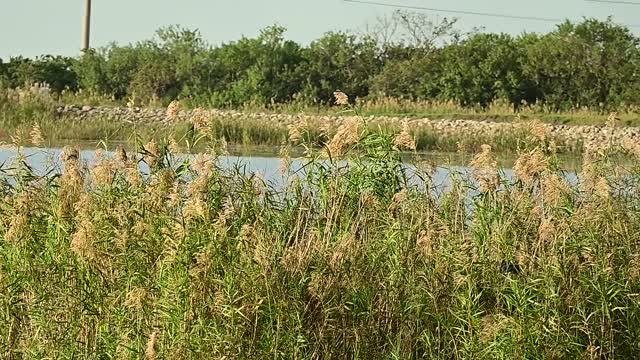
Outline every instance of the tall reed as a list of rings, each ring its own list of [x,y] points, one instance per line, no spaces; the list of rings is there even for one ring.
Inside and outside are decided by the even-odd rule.
[[[102,153],[96,166],[87,170],[75,148],[65,149],[63,175],[40,178],[27,168],[4,175],[0,197],[0,352],[4,358],[123,358],[170,359],[201,358],[435,358],[568,358],[633,358],[640,350],[640,242],[640,159],[618,164],[618,153],[636,156],[635,147],[599,149],[586,157],[579,185],[571,186],[557,166],[550,141],[539,134],[521,145],[515,180],[507,180],[496,166],[491,146],[478,147],[472,177],[454,176],[446,189],[434,189],[429,168],[404,166],[400,151],[413,148],[415,133],[376,130],[358,116],[328,131],[324,148],[309,143],[310,124],[299,123],[289,131],[288,146],[306,146],[304,168],[298,172],[284,168],[285,184],[274,186],[257,175],[220,167],[216,161],[225,153],[215,134],[216,124],[205,121],[188,137],[175,136],[173,141],[185,148],[196,140],[205,151],[187,161],[170,154],[168,141],[140,142],[135,153],[119,149],[113,158]],[[151,174],[141,174],[137,168],[142,161],[150,165]]]

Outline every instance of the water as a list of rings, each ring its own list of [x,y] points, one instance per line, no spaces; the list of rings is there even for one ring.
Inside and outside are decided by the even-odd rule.
[[[280,170],[282,163],[281,159],[275,156],[253,155],[244,155],[240,156],[224,156],[219,159],[218,165],[224,169],[230,169],[234,167],[239,167],[248,175],[255,173],[259,174],[268,182],[277,186],[283,184],[285,180]],[[465,179],[471,179],[471,170],[468,166],[454,165],[456,160],[449,154],[439,153],[422,154],[420,158],[434,162],[437,164],[432,180],[436,190],[446,191],[452,183],[453,176]],[[62,149],[58,148],[43,149],[39,148],[23,148],[21,152],[24,162],[32,168],[36,175],[51,175],[61,173],[62,169],[61,157]],[[15,166],[18,153],[15,148],[0,148],[0,177],[9,174]],[[82,150],[79,155],[87,167],[91,167],[96,161],[96,150]],[[570,165],[565,175],[566,179],[572,184],[577,184],[576,170]],[[292,163],[292,171],[297,173],[305,164],[305,159],[294,159]],[[505,178],[509,180],[513,179],[513,170],[508,167],[503,167],[502,173]],[[148,174],[149,169],[142,161],[139,168],[143,174]],[[513,163],[511,158],[500,161],[507,166]],[[406,166],[410,175],[416,169],[411,165]],[[420,185],[420,181],[414,176],[411,180],[415,185]],[[105,152],[105,156],[113,156],[112,152]]]

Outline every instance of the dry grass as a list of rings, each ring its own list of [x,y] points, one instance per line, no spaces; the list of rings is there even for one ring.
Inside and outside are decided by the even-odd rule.
[[[482,146],[472,161],[473,178],[455,178],[442,195],[412,183],[412,174],[404,168],[398,147],[411,148],[411,137],[402,132],[385,134],[370,130],[361,118],[355,117],[328,134],[331,158],[311,150],[304,171],[288,177],[289,182],[279,187],[266,183],[260,176],[217,166],[219,143],[205,128],[195,134],[206,150],[185,163],[171,156],[168,139],[139,141],[137,151],[101,154],[95,167],[85,169],[77,149],[68,146],[63,154],[64,169],[61,177],[37,178],[27,169],[4,175],[0,190],[0,350],[5,358],[144,358],[148,359],[221,358],[475,358],[632,358],[639,352],[640,310],[636,296],[640,291],[640,167],[637,160],[617,163],[619,153],[633,154],[633,147],[608,146],[587,154],[579,186],[570,186],[556,166],[556,154],[549,150],[548,139],[532,128],[521,148],[514,180],[502,178],[492,146]],[[311,147],[305,138],[307,126],[301,126],[290,140]],[[149,176],[139,173],[137,162],[146,162],[153,169]],[[180,147],[188,140],[174,136]]]

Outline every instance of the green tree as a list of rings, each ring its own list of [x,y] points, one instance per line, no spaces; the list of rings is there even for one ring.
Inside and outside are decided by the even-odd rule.
[[[339,32],[330,32],[311,44],[304,52],[306,63],[304,67],[298,68],[304,73],[306,80],[303,97],[311,101],[327,104],[332,103],[333,93],[337,88],[348,94],[351,98],[364,97],[369,94],[369,80],[381,70],[382,64],[378,54],[375,41],[369,37],[359,38],[355,35]]]
[[[59,56],[45,55],[32,60],[20,57],[11,58],[9,62],[5,66],[5,80],[8,87],[16,87],[23,86],[35,83],[45,83],[49,85],[52,90],[59,92],[65,89],[76,90],[78,83],[76,73],[72,70],[76,60],[72,58]]]
[[[402,99],[419,100],[431,100],[439,97],[442,89],[440,85],[443,70],[442,51],[437,50],[430,53],[419,56],[415,55],[407,59],[388,61],[381,72],[371,79],[371,89],[372,95],[379,97],[390,97]]]
[[[218,105],[235,106],[251,103],[267,104],[272,103],[280,103],[292,100],[294,94],[300,91],[303,83],[297,70],[303,60],[300,46],[294,42],[284,40],[283,36],[285,29],[278,26],[272,26],[261,31],[260,35],[255,39],[243,38],[236,42],[225,44],[214,50],[216,67],[215,76],[217,82],[214,86],[213,102]]]
[[[89,49],[83,54],[75,64],[74,69],[77,75],[79,87],[86,90],[101,94],[111,94],[112,90],[109,83],[106,68],[107,59],[105,57],[104,53],[96,49]]]
[[[156,34],[159,40],[157,44],[160,51],[172,65],[171,67],[164,65],[161,72],[169,72],[171,69],[174,73],[173,77],[175,82],[172,93],[176,93],[182,97],[194,96],[201,92],[207,92],[210,86],[209,81],[209,72],[211,68],[207,51],[210,49],[197,30],[190,30],[175,25],[159,29]],[[167,80],[171,77],[166,75],[163,78]]]
[[[524,53],[517,43],[509,34],[476,34],[458,44],[451,45],[443,49],[443,54],[440,60],[443,66],[442,73],[439,83],[442,89],[439,96],[442,100],[454,100],[463,105],[472,106],[478,105],[485,106],[498,98],[505,98],[518,105],[522,100],[529,100],[526,90],[528,86],[527,79],[522,76],[522,64]]]
[[[640,63],[638,48],[638,40],[627,28],[613,23],[610,19],[603,21],[590,19],[578,24],[567,22],[558,26],[557,30],[541,37],[540,41],[530,44],[527,48],[526,62],[523,68],[525,75],[532,79],[540,93],[540,100],[549,106],[558,109],[568,109],[572,107],[582,106],[615,108],[623,103],[637,103],[640,86],[638,70]]]

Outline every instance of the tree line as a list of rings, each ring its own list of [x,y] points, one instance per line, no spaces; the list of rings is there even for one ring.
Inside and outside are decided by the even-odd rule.
[[[463,106],[486,107],[498,100],[507,101],[515,108],[535,104],[557,111],[586,107],[605,110],[633,107],[640,104],[640,56],[639,39],[626,27],[607,20],[585,19],[578,23],[564,22],[547,34],[527,33],[513,35],[475,31],[464,33],[456,29],[456,21],[446,20],[434,23],[421,14],[398,11],[391,17],[382,19],[362,33],[336,31],[327,33],[307,46],[287,39],[283,26],[272,26],[262,30],[258,36],[212,46],[203,39],[199,32],[176,26],[159,29],[153,39],[126,45],[111,44],[103,48],[93,49],[78,57],[44,56],[33,59],[18,57],[0,62],[0,88],[15,88],[34,83],[47,83],[54,92],[81,90],[122,100],[132,98],[141,103],[160,101],[166,103],[178,98],[199,105],[217,107],[236,107],[248,104],[265,105],[296,102],[303,104],[331,104],[333,93],[337,88],[348,94],[351,99],[388,97],[419,101],[452,102]]]

